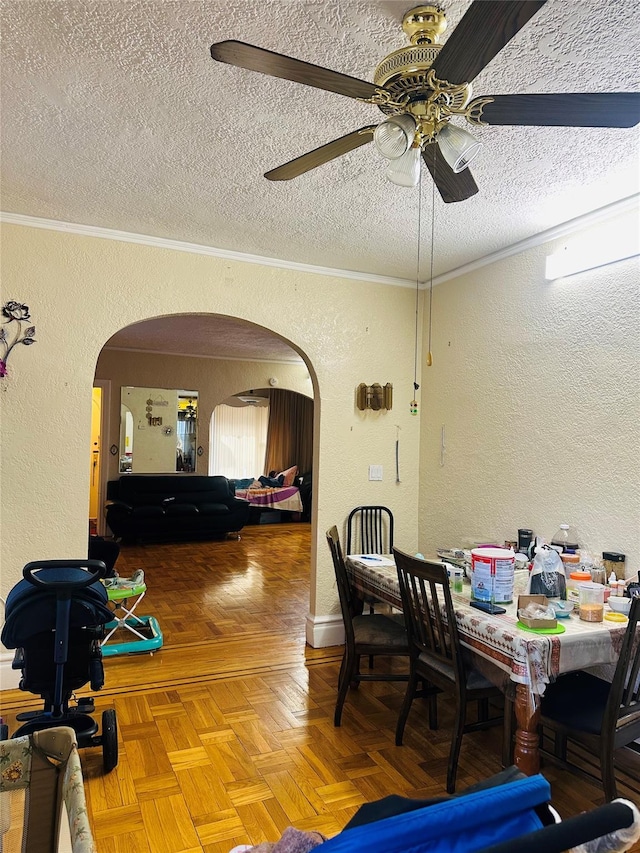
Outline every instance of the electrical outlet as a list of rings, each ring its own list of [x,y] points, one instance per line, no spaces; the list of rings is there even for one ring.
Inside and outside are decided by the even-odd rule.
[[[369,481],[381,481],[383,478],[383,469],[382,465],[369,465]]]

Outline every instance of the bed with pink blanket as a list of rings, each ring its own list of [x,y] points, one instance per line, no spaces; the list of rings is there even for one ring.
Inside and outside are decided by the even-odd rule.
[[[235,494],[236,498],[247,500],[253,506],[265,509],[282,510],[292,512],[302,512],[303,506],[298,486],[262,487],[256,488],[244,488],[236,489]]]

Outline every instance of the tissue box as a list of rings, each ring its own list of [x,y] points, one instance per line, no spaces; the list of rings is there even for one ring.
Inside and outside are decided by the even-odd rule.
[[[531,628],[544,628],[546,629],[557,627],[557,618],[547,619],[522,617],[518,615],[519,621],[524,625]],[[542,595],[519,595],[518,600],[518,612],[532,602],[544,605],[548,605],[548,600],[546,596]]]

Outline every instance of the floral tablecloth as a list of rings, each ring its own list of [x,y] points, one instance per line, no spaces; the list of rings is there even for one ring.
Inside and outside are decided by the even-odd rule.
[[[506,605],[507,613],[498,615],[486,614],[470,606],[470,585],[465,581],[462,594],[452,593],[457,623],[462,643],[480,657],[490,661],[508,675],[511,681],[530,685],[531,691],[538,695],[543,694],[547,684],[555,680],[562,673],[616,663],[626,628],[612,622],[593,623],[581,621],[576,613],[564,620],[557,621],[565,627],[565,633],[554,635],[543,635],[527,632],[517,627],[517,604]],[[397,572],[392,558],[384,555],[371,559],[359,554],[346,557],[347,570],[354,587],[360,594],[372,597],[402,610]]]

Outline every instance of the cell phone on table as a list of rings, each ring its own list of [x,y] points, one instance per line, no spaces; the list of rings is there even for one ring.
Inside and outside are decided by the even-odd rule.
[[[502,614],[506,613],[506,608],[490,603],[492,602],[486,601],[475,600],[470,602],[471,606],[484,612],[494,615]]]

